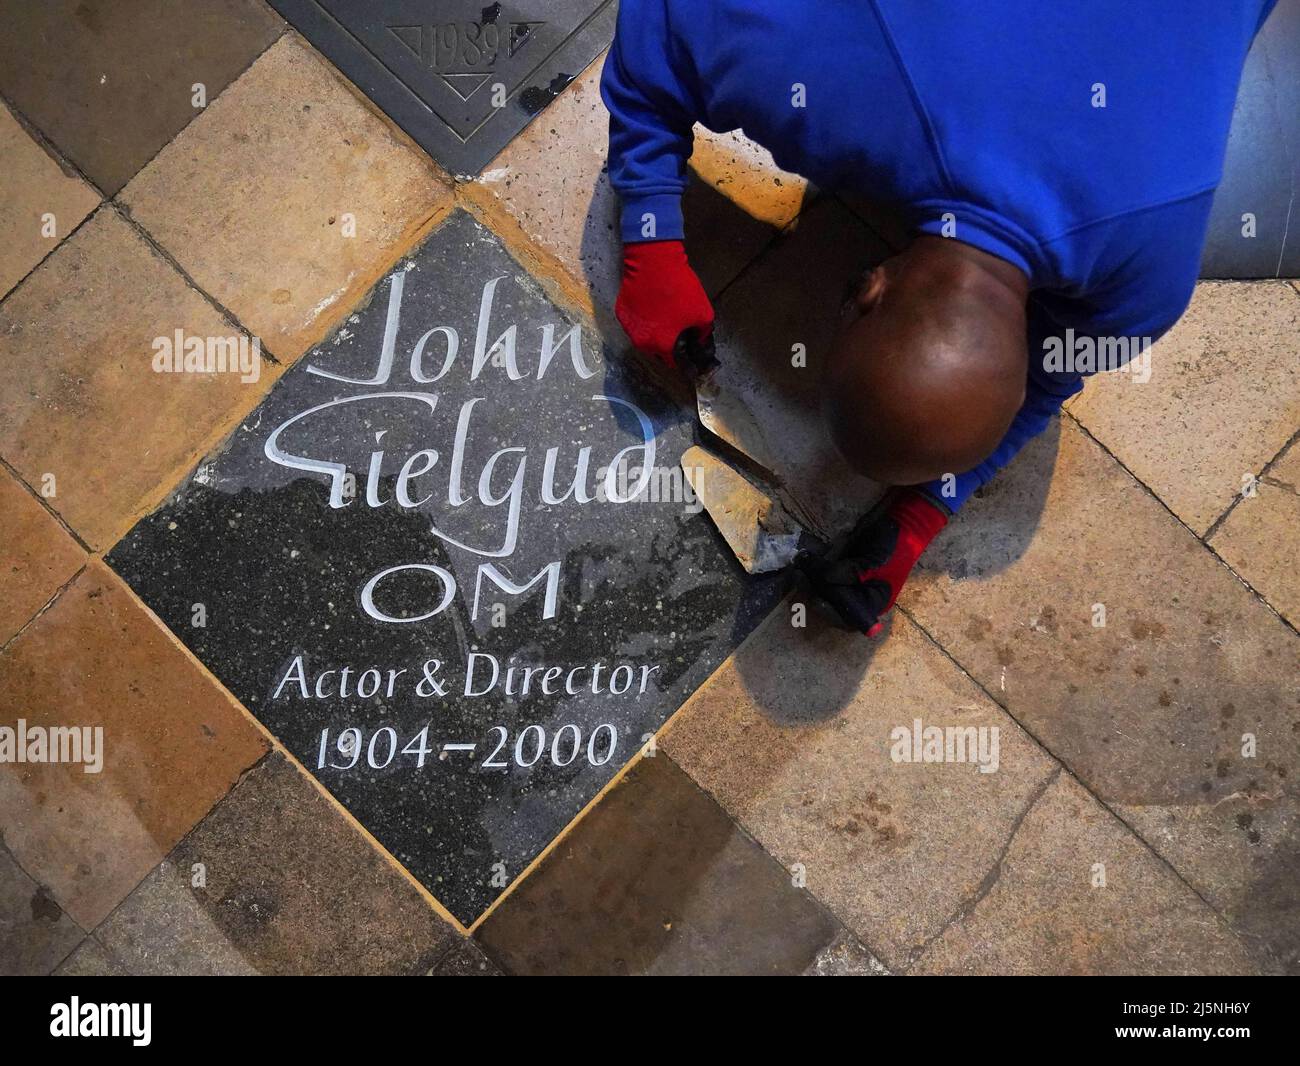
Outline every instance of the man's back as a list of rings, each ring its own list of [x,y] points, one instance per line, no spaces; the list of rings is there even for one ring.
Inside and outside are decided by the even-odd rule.
[[[606,98],[613,114],[611,174],[635,216],[641,192],[661,196],[674,162],[669,151],[647,150],[636,103],[619,113],[629,91],[670,123],[692,118],[715,130],[740,129],[772,151],[777,163],[826,187],[863,192],[903,210],[916,230],[956,237],[1010,261],[1060,305],[1068,325],[1157,332],[1178,316],[1194,280],[1212,190],[1219,178],[1235,94],[1246,52],[1273,0],[1079,0],[1050,4],[1025,0],[804,0],[623,0],[618,40],[606,72]],[[620,153],[619,124],[627,125],[629,153]]]

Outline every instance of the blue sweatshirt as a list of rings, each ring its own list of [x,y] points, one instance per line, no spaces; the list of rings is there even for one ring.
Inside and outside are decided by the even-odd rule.
[[[1160,336],[1184,311],[1196,279],[1213,189],[1220,179],[1230,120],[1245,53],[1275,0],[622,0],[616,37],[603,71],[602,94],[610,114],[610,176],[623,201],[621,231],[625,242],[683,237],[680,206],[695,121],[717,132],[739,129],[771,152],[777,164],[830,191],[859,192],[900,212],[914,232],[952,236],[1009,261],[1028,274],[1036,305],[1058,327],[1096,336]]]

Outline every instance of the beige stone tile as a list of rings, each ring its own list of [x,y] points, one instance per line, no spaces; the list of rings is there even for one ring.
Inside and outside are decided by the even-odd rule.
[[[26,624],[60,587],[73,576],[85,561],[85,552],[27,489],[4,470],[0,470],[0,646],[6,642]]]
[[[608,328],[619,330],[611,313],[620,279],[621,245],[618,230],[618,199],[607,176],[608,114],[598,92],[603,59],[597,61],[492,161],[476,181],[466,187],[471,198],[509,237],[511,229],[535,246],[556,270],[561,289]],[[694,178],[683,200],[688,253],[708,292],[715,295],[801,210],[808,190],[805,180],[776,168],[768,153],[738,133],[716,134],[697,125],[694,152],[689,162]]]
[[[1198,533],[1204,533],[1230,504],[1248,473],[1258,473],[1300,426],[1300,361],[1297,357],[1297,339],[1300,335],[1300,302],[1284,282],[1201,282],[1185,316],[1151,351],[1151,378],[1144,385],[1125,372],[1096,375],[1068,408],[1095,437]]]
[[[1028,812],[979,897],[931,944],[912,972],[919,973],[1016,975],[1239,974],[1258,972],[1250,956],[1220,918],[1075,781],[1061,773]]]
[[[136,218],[203,288],[226,307],[282,362],[292,362],[325,333],[414,241],[451,206],[451,193],[428,158],[349,90],[337,73],[294,34],[286,34],[132,180],[120,196]],[[355,223],[355,236],[347,236],[350,214]]]
[[[6,236],[0,247],[0,297],[4,296],[95,208],[99,201],[98,193],[74,173],[70,172],[30,135],[4,105],[0,103],[0,158],[5,163],[0,170],[0,232]]]
[[[1294,625],[1300,625],[1300,563],[1297,559],[1300,524],[1300,447],[1293,445],[1260,479],[1254,497],[1243,497],[1208,541],[1214,549],[1280,613]]]
[[[106,206],[57,249],[0,308],[0,361],[10,385],[0,393],[0,453],[32,486],[43,490],[54,478],[49,503],[92,548],[107,547],[167,492],[216,439],[254,406],[280,368],[261,359],[256,362],[258,380],[245,383],[238,372],[158,373],[153,370],[156,338],[173,338],[177,330],[197,338],[237,336],[230,324],[136,233],[131,225]]]
[[[20,718],[30,727],[101,727],[101,771],[88,773],[84,762],[0,763],[0,833],[18,861],[84,929],[93,929],[266,750],[264,739],[230,697],[178,647],[119,580],[96,561],[0,657],[0,723],[13,728]]]
[[[800,975],[813,966],[842,937],[842,927],[730,819],[671,759],[661,753],[640,760],[487,917],[474,936],[508,973],[518,976]]]
[[[925,629],[1031,733],[1128,822],[1240,931],[1261,936],[1280,959],[1300,951],[1300,928],[1279,916],[1299,905],[1300,829],[1294,783],[1300,773],[1297,728],[1300,640],[1190,533],[1068,419],[1033,443],[951,522],[923,557],[900,602]],[[1249,737],[1258,746],[1252,758],[1242,750]]]
[[[888,249],[838,202],[828,198],[813,205],[799,220],[793,232],[768,251],[725,294],[718,304],[717,353],[722,365],[713,378],[717,389],[699,404],[703,425],[768,470],[800,506],[803,516],[823,536],[846,530],[881,496],[882,487],[851,470],[829,438],[821,412],[821,376],[824,356],[835,328],[846,288],[862,271],[888,255]]]
[[[896,618],[888,641],[870,644],[862,636],[831,628],[813,613],[804,629],[793,626],[791,604],[785,604],[722,666],[673,719],[660,745],[785,867],[803,866],[807,889],[830,908],[890,969],[901,968],[975,894],[1032,797],[1057,768],[1051,759],[905,618]],[[986,744],[997,736],[997,770],[985,773],[973,762],[895,762],[893,757],[896,727],[914,732],[916,719],[926,726],[985,728]]]
[[[303,773],[277,752],[253,769],[136,889],[97,931],[98,938],[133,973],[158,975],[255,974],[388,975],[423,974],[436,965],[460,939],[395,865],[377,851]],[[193,870],[201,863],[203,883],[196,885]]]
[[[283,30],[283,23],[263,0],[6,0],[0,0],[0,90],[110,197],[197,113],[193,87],[200,83],[211,101]]]

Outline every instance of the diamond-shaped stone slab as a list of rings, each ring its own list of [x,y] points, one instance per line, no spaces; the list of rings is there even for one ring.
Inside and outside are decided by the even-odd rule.
[[[192,650],[436,897],[467,925],[546,846],[728,653],[775,598],[775,579],[747,579],[683,485],[679,463],[693,436],[693,419],[622,365],[608,362],[598,337],[573,327],[488,231],[459,211],[393,272],[333,336],[305,356],[213,456],[112,551],[109,561]]]
[[[615,0],[515,0],[486,4],[479,0],[449,0],[432,6],[425,0],[271,0],[272,5],[435,159],[452,173],[475,175],[611,42],[617,7]]]

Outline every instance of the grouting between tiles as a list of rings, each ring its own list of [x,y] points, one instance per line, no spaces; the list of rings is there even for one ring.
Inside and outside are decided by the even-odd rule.
[[[154,253],[171,267],[184,281],[187,286],[201,297],[231,326],[239,332],[251,337],[256,336],[252,331],[245,328],[233,312],[201,286],[166,248],[134,217],[129,206],[115,198],[107,202],[120,218],[127,223],[140,238],[144,240]],[[262,358],[274,366],[282,365],[280,360],[263,343],[258,346]]]
[[[1234,494],[1232,501],[1228,506],[1208,528],[1201,539],[1208,545],[1211,539],[1243,500],[1242,494],[1239,492]],[[1300,429],[1297,429],[1272,458],[1267,461],[1259,471],[1258,479],[1262,480],[1282,458],[1300,437]]]
[[[1233,568],[1206,539],[1200,535],[1176,513],[1165,502],[1153,489],[1144,482],[1103,442],[1097,437],[1071,411],[1062,411],[1062,417],[1068,418],[1109,457],[1150,497],[1181,526],[1269,612],[1294,634],[1300,637],[1300,630],[1273,607],[1271,603]],[[1263,469],[1268,470],[1290,444],[1300,437],[1299,430]]]
[[[39,503],[42,507],[74,541],[83,551],[93,555],[94,550],[63,518],[48,502],[45,498],[32,487],[12,464],[0,455],[0,467],[7,471],[28,494]]]
[[[84,572],[89,563],[84,561],[74,574],[57,588],[54,592],[36,612],[33,616],[26,621],[13,635],[0,646],[0,655],[4,654],[41,616],[47,612],[60,597]]]
[[[909,951],[907,966],[909,972],[921,961],[932,945],[939,941],[949,929],[963,922],[972,915],[1001,879],[1007,857],[1024,823],[1043,797],[1065,770],[1064,764],[1056,760],[1055,768],[1032,791],[1022,810],[1012,824],[1006,840],[999,851],[993,864],[970,897],[959,903],[949,918],[944,921],[939,928],[919,945]]]
[[[1114,818],[1139,844],[1152,857],[1171,872],[1173,876],[1209,909],[1219,923],[1252,958],[1258,957],[1263,950],[1271,961],[1276,961],[1272,946],[1260,943],[1256,946],[1234,927],[1227,917],[1166,858],[1157,851],[1144,836],[1076,774],[1072,767],[1060,757],[956,658],[907,608],[897,604],[896,609],[905,615],[930,642],[972,683],[1009,717],[1050,758],[1063,770],[1066,775]]]

